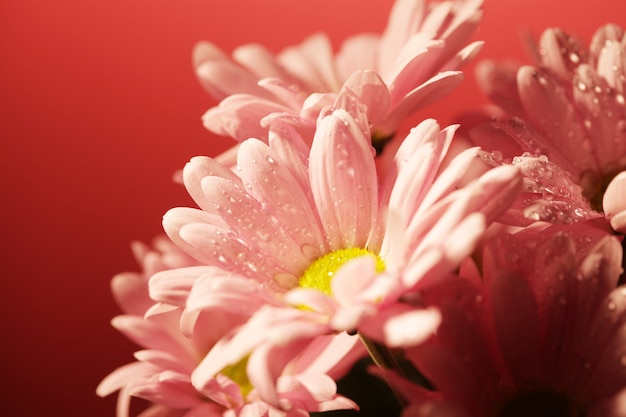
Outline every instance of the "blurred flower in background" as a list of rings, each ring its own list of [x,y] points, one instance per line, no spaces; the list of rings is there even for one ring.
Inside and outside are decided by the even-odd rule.
[[[545,31],[534,50],[536,65],[520,65],[512,62],[499,64],[491,61],[483,61],[477,68],[478,81],[485,93],[513,119],[494,122],[488,127],[473,130],[475,141],[499,152],[504,159],[531,157],[540,157],[547,175],[539,175],[539,170],[534,170],[534,180],[544,193],[542,197],[557,200],[579,200],[578,204],[570,204],[560,212],[578,211],[572,215],[564,214],[568,220],[589,218],[590,212],[603,213],[614,229],[622,232],[626,231],[625,218],[626,202],[624,198],[626,158],[626,102],[624,98],[626,86],[626,37],[622,28],[615,24],[606,24],[598,29],[588,47],[562,29],[554,28]],[[560,209],[534,211],[534,216],[544,219]],[[557,187],[546,184],[555,181],[561,182]],[[553,170],[547,160],[558,164]]]

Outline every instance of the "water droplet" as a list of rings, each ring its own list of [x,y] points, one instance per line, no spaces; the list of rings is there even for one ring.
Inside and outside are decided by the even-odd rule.
[[[614,311],[616,308],[616,304],[612,301],[611,301],[607,304],[607,307],[610,311]]]
[[[298,285],[298,278],[291,274],[285,273],[279,273],[274,276],[274,280],[282,287],[286,289],[292,289],[297,287]]]
[[[310,260],[312,261],[319,257],[321,252],[311,245],[307,244],[303,244],[300,249],[305,258]]]
[[[509,262],[517,262],[520,258],[520,257],[517,253],[513,252],[508,252],[505,256],[506,260]]]

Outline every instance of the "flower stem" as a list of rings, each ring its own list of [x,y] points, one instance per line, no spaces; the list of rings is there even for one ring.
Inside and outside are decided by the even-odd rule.
[[[386,346],[370,340],[359,332],[360,339],[367,350],[373,361],[377,366],[383,369],[391,369],[396,371],[402,375],[405,376],[403,371],[394,355],[391,352]]]
[[[358,333],[361,341],[365,347],[373,361],[378,367],[384,370],[393,370],[403,377],[408,379],[403,369],[396,358],[387,346],[381,344],[373,341],[364,336],[362,333]],[[387,379],[386,375],[382,374],[383,378],[394,394],[401,407],[405,407],[408,403],[404,398]]]

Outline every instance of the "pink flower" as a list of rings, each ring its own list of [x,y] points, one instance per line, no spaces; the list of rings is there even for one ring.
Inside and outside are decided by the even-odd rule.
[[[509,159],[504,159],[499,151],[488,153],[482,153],[483,160],[490,166],[511,165],[519,168],[523,179],[522,191],[506,213],[500,217],[500,221],[510,225],[525,226],[537,221],[567,224],[579,221],[603,218],[604,216],[593,209],[588,200],[582,195],[582,190],[570,173],[558,164],[550,160],[544,155],[537,156],[526,152]],[[498,139],[509,140],[528,128],[514,119],[504,123],[493,123],[489,126],[483,126],[480,135],[474,130],[474,138],[480,138],[479,143],[488,137],[492,142]],[[484,135],[488,128],[491,133]]]
[[[608,186],[619,173],[626,170],[626,85],[626,37],[622,28],[608,23],[596,32],[588,48],[560,29],[550,29],[544,32],[536,50],[537,65],[527,65],[483,63],[478,68],[478,80],[490,98],[510,115],[522,119],[518,124],[527,124],[532,134],[512,134],[515,144],[506,146],[502,149],[505,159],[528,151],[535,156],[544,155],[570,173],[590,206],[598,212],[604,212],[615,230],[626,232],[626,203],[623,198],[624,190],[623,180],[618,179],[616,185]],[[484,136],[476,141],[484,145]]]
[[[196,385],[203,385],[222,364],[250,354],[249,375],[256,384],[267,388],[262,399],[276,404],[273,382],[286,363],[303,347],[320,337],[357,332],[376,341],[395,347],[417,344],[440,323],[436,309],[425,309],[410,299],[411,294],[431,284],[458,266],[459,262],[471,252],[486,227],[513,201],[521,183],[515,167],[496,168],[464,187],[460,185],[476,156],[476,148],[463,151],[446,168],[442,165],[456,127],[441,130],[435,121],[427,120],[412,130],[396,154],[395,164],[384,180],[377,177],[368,121],[363,107],[349,89],[339,95],[337,107],[322,111],[310,150],[296,130],[281,118],[274,119],[269,128],[268,145],[254,138],[242,142],[237,153],[237,167],[232,171],[207,157],[193,158],[184,169],[184,183],[200,209],[174,208],[164,216],[164,228],[173,241],[207,267],[168,271],[155,275],[150,282],[152,298],[186,306],[189,311],[222,310],[259,307],[245,326],[221,347],[221,354],[209,355],[193,376]],[[230,286],[219,275],[230,275]],[[243,298],[258,300],[244,305]]]
[[[432,339],[407,351],[407,356],[436,388],[434,393],[401,383],[405,393],[412,396],[416,404],[406,416],[426,416],[429,407],[440,407],[449,411],[451,416],[578,415],[596,416],[617,415],[617,396],[626,393],[626,287],[616,287],[621,273],[622,250],[619,239],[586,221],[568,225],[536,225],[516,233],[496,236],[486,244],[480,268],[468,259],[461,268],[460,275],[424,292],[426,302],[440,307],[443,322]],[[419,407],[424,403],[431,403],[428,407]]]
[[[286,113],[302,117],[310,122],[313,130],[316,116],[322,108],[333,103],[342,86],[350,87],[368,107],[368,118],[373,124],[372,134],[375,142],[384,141],[394,134],[399,123],[417,108],[440,98],[458,85],[462,78],[460,68],[477,54],[483,43],[475,42],[465,46],[469,38],[475,31],[482,15],[481,0],[461,0],[434,2],[423,0],[398,0],[394,5],[386,28],[382,35],[358,34],[346,40],[337,54],[333,53],[329,39],[323,34],[314,34],[299,45],[287,48],[276,56],[258,44],[243,45],[235,50],[230,58],[215,46],[206,42],[199,44],[193,53],[197,76],[209,93],[221,103],[203,116],[205,126],[214,133],[231,136],[239,140],[255,137],[267,141],[267,121],[263,122],[264,117],[274,113]]]
[[[246,310],[231,312],[214,311],[195,314],[191,317],[182,309],[170,304],[156,304],[148,296],[148,277],[159,271],[195,265],[195,261],[166,239],[160,238],[155,241],[155,250],[148,249],[145,245],[134,244],[133,249],[143,268],[143,273],[122,273],[112,280],[113,293],[126,314],[115,317],[112,322],[115,327],[144,349],[135,353],[136,361],[119,368],[106,377],[97,388],[98,395],[104,396],[120,390],[117,413],[118,417],[128,416],[131,397],[140,397],[153,404],[140,415],[155,417],[194,416],[217,417],[254,416],[308,416],[309,411],[356,407],[351,401],[337,395],[334,381],[311,365],[310,355],[323,354],[321,349],[304,348],[301,356],[290,363],[290,371],[279,375],[277,394],[284,412],[259,399],[258,390],[247,377],[245,367],[248,359],[217,369],[212,377],[201,388],[192,384],[192,374],[204,357],[249,317]],[[328,348],[341,349],[339,344],[328,344]],[[180,323],[188,325],[181,330]],[[307,363],[301,366],[302,359]]]

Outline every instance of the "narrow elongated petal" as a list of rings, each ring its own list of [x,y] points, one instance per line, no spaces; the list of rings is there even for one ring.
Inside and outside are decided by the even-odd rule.
[[[391,98],[388,88],[378,74],[372,71],[359,71],[352,74],[346,81],[344,86],[354,92],[360,100],[367,108],[367,117],[370,122],[376,124],[383,122],[388,112]]]
[[[377,188],[376,171],[368,139],[351,118],[338,109],[333,115],[323,118],[319,123],[310,157],[310,169],[311,187],[332,248],[355,247],[363,247],[367,241],[371,229],[376,220],[377,210]],[[354,216],[352,208],[358,208],[359,216]],[[325,149],[334,149],[330,153]]]
[[[550,158],[568,159],[566,155],[578,155],[576,169],[573,173],[577,175],[587,169],[592,169],[595,164],[590,154],[578,152],[585,147],[585,137],[579,125],[575,123],[576,117],[575,110],[567,99],[562,87],[548,74],[531,67],[522,67],[518,72],[518,83],[520,90],[520,98],[530,122],[545,129],[549,138],[560,135],[561,128],[569,133],[565,137],[561,137],[558,148],[555,146],[550,148]]]

